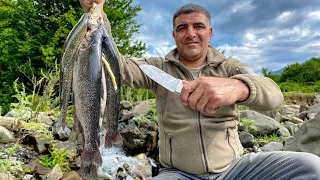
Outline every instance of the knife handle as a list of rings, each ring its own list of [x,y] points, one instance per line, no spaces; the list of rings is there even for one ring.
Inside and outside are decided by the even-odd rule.
[[[181,94],[181,93],[183,86],[182,80],[180,80],[176,87],[175,92],[179,94]]]

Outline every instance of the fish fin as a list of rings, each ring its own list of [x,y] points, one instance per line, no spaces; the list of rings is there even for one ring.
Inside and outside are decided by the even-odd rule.
[[[87,167],[94,166],[98,167],[101,166],[102,162],[101,154],[100,153],[99,149],[93,150],[87,150],[85,147],[82,154],[81,167]]]
[[[78,135],[81,134],[82,134],[82,129],[78,118],[76,114],[75,113],[74,111],[74,121],[72,129],[70,134],[70,138],[68,138],[72,141],[74,141],[78,140]]]
[[[107,131],[105,138],[105,147],[108,148],[113,147],[111,146],[121,147],[123,143],[123,140],[121,135],[120,132],[116,131]]]
[[[81,165],[80,170],[79,172],[82,177],[87,180],[88,179],[96,179],[98,175],[97,172],[99,166],[101,166],[102,162],[101,154],[100,153],[99,149],[93,150],[89,150],[85,148],[82,154]]]
[[[79,171],[80,176],[81,174],[82,179],[89,180],[93,180],[98,178],[98,167],[93,165],[91,165],[87,167],[81,167]]]

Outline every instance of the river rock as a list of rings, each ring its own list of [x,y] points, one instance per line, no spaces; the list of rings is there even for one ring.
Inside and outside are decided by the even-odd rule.
[[[291,135],[289,131],[286,127],[281,126],[279,130],[278,129],[278,134],[282,137],[289,137]]]
[[[246,118],[254,121],[254,125],[257,129],[257,133],[256,131],[250,131],[251,134],[260,134],[262,135],[272,133],[275,131],[277,131],[281,126],[279,122],[278,122],[274,119],[267,116],[254,111],[248,110],[244,111],[242,111],[240,115],[240,118]]]
[[[14,137],[13,133],[4,127],[0,126],[0,143],[4,143],[13,142],[15,140]]]
[[[246,148],[250,148],[254,146],[254,136],[251,134],[243,131],[239,133],[239,135],[240,141],[243,147]]]
[[[49,180],[59,180],[63,177],[63,173],[61,169],[57,163],[52,170],[44,176],[44,179]]]
[[[320,113],[318,113],[315,118],[306,122],[298,129],[293,138],[289,138],[286,140],[284,150],[292,151],[307,152],[312,153],[318,156],[320,156],[320,145],[319,147],[320,141]]]
[[[262,151],[267,152],[278,151],[282,151],[283,149],[283,144],[279,142],[271,142],[265,145],[265,146],[261,148]]]
[[[81,179],[80,175],[76,172],[75,171],[71,171],[66,173],[65,173],[62,178],[61,180],[81,180]]]

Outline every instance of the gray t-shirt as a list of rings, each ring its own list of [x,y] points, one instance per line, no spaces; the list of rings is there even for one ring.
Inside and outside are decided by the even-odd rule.
[[[190,68],[186,66],[180,61],[180,62],[183,66],[189,70],[192,75],[194,80],[198,78],[199,78],[199,76],[201,68],[203,68],[206,64],[203,65],[203,66],[196,68]]]

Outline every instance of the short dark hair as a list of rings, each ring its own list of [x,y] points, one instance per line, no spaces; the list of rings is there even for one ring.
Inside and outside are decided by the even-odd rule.
[[[190,4],[192,3],[188,4],[187,4],[179,8],[175,13],[173,17],[173,26],[174,28],[175,20],[176,18],[182,14],[189,14],[194,12],[199,13],[201,13],[205,15],[209,20],[210,25],[211,23],[211,19],[210,15],[206,9],[198,5],[194,4]]]

